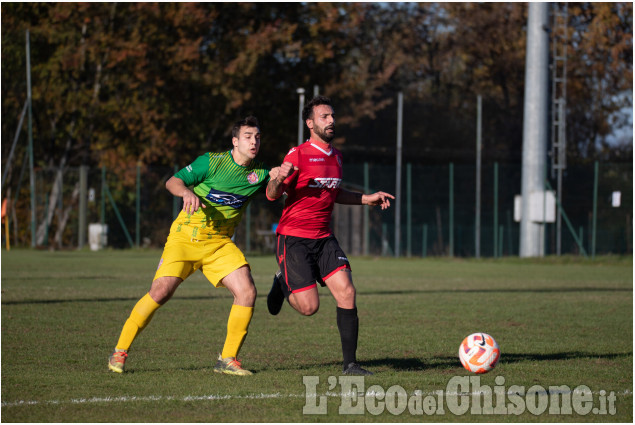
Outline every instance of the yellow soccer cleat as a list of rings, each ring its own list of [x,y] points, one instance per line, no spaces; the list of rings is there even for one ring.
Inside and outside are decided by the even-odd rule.
[[[252,372],[242,368],[240,361],[239,361],[233,357],[222,358],[220,354],[218,360],[214,368],[214,372],[219,373],[242,376],[247,376],[252,375]]]
[[[125,362],[128,355],[126,350],[115,350],[109,358],[109,362],[108,366],[111,371],[118,373],[123,373],[125,368]]]

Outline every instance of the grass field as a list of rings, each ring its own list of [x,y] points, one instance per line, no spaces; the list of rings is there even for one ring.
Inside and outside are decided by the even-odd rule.
[[[265,299],[276,267],[273,257],[249,257],[259,294],[250,331],[241,353],[244,366],[256,373],[250,377],[231,377],[212,373],[214,361],[224,341],[226,320],[232,300],[227,290],[213,288],[199,272],[182,284],[173,299],[160,309],[132,347],[125,375],[109,372],[106,360],[133,305],[147,291],[161,252],[155,251],[56,252],[16,250],[1,252],[2,305],[2,422],[593,422],[633,422],[633,258],[600,258],[594,261],[571,258],[479,260],[351,258],[360,320],[359,361],[376,375],[364,379],[351,398],[344,381],[339,381],[341,355],[334,303],[327,290],[321,289],[321,309],[314,317],[301,317],[286,304],[278,317],[268,315]],[[474,384],[453,394],[448,384],[472,375],[461,367],[456,354],[463,337],[478,330],[495,336],[503,353],[495,370],[480,377],[480,389]],[[485,409],[489,397],[478,394],[487,387],[495,389],[498,414],[479,414],[481,400]],[[563,402],[559,415],[553,402],[572,396],[576,407],[569,415]],[[470,408],[464,413],[453,408],[459,401]],[[408,408],[398,396],[401,387],[407,397]],[[522,404],[511,395],[521,387]],[[591,396],[580,392],[581,385],[590,388]],[[382,399],[380,388],[392,396]],[[349,414],[353,405],[361,414]],[[422,411],[417,395],[424,399]]]

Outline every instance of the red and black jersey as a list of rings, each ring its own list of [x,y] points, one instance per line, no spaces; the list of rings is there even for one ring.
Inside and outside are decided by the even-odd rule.
[[[308,141],[299,146],[292,148],[284,158],[284,162],[290,162],[299,169],[295,172],[284,182],[287,197],[281,218],[277,228],[277,234],[315,239],[327,237],[333,234],[330,225],[332,212],[342,179],[342,154],[338,150],[327,144],[312,140]]]

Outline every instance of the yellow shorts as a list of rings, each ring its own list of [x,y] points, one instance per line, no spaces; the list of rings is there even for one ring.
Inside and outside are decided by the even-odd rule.
[[[179,277],[184,280],[200,268],[209,281],[216,287],[224,287],[221,280],[232,272],[245,265],[249,265],[244,255],[229,237],[223,236],[214,237],[210,239],[202,240],[192,239],[189,232],[170,232],[155,275],[154,280],[160,277],[173,276]]]

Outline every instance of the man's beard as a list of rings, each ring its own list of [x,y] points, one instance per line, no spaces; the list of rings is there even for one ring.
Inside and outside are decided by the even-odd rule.
[[[328,133],[327,135],[325,128],[320,128],[316,126],[313,131],[323,140],[327,142],[331,142],[331,141],[334,137],[334,131],[329,135]]]

